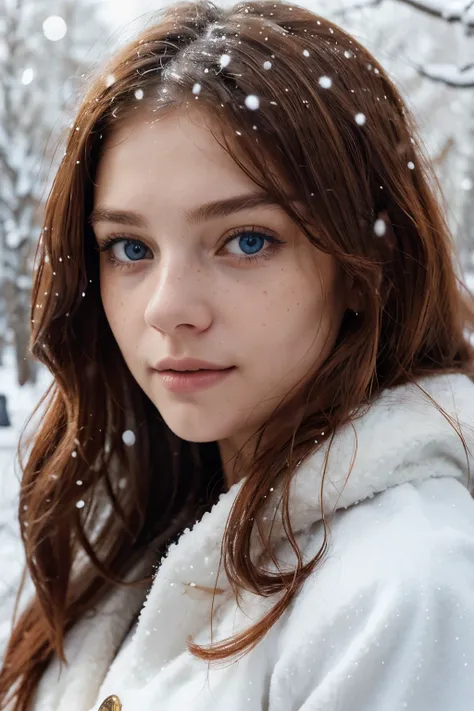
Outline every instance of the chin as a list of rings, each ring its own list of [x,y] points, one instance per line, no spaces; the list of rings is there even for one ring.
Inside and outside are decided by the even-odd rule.
[[[205,443],[219,441],[227,438],[231,436],[228,429],[224,429],[222,425],[214,427],[208,425],[203,427],[202,421],[199,426],[194,427],[190,426],[185,426],[184,422],[175,422],[171,419],[168,420],[164,414],[162,413],[163,418],[172,432],[180,438],[186,441],[196,443]]]
[[[192,443],[206,443],[218,441],[218,437],[210,435],[192,435],[185,432],[181,432],[173,430],[175,434],[183,440]]]

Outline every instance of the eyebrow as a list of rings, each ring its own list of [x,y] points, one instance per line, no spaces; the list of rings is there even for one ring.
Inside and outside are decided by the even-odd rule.
[[[185,212],[185,218],[189,224],[195,224],[217,218],[222,218],[239,211],[264,206],[281,207],[269,194],[262,192],[255,192],[209,202]],[[123,225],[144,228],[148,227],[147,220],[141,215],[135,212],[96,206],[89,216],[89,223],[94,226],[100,222],[111,222]]]

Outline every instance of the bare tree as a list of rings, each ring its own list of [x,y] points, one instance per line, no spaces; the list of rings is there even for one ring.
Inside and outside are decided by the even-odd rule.
[[[79,0],[59,0],[55,8],[60,15],[51,16],[47,0],[0,0],[0,329],[4,333],[8,330],[13,334],[19,385],[35,379],[35,363],[28,357],[29,321],[29,306],[33,257],[32,248],[38,237],[42,214],[42,203],[47,188],[48,170],[55,159],[50,148],[59,136],[67,120],[66,106],[80,84],[81,74],[94,59],[107,35],[97,16],[96,4]]]
[[[470,35],[474,30],[474,4],[473,0],[438,0],[398,0],[416,9],[449,22],[460,22],[465,28]]]
[[[408,6],[421,13],[449,24],[459,23],[467,36],[474,35],[474,0],[396,0],[402,5]],[[423,64],[419,63],[418,68],[420,74],[435,81],[459,88],[474,88],[474,68],[473,53],[471,53],[471,60],[458,66],[452,62]],[[350,13],[376,7],[381,7],[385,0],[340,0],[330,11],[333,17],[345,20]]]

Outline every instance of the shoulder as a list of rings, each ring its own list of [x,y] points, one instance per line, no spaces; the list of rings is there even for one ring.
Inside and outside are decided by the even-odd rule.
[[[401,593],[408,600],[410,593],[414,601],[423,589],[431,586],[454,585],[462,578],[464,584],[468,578],[474,590],[474,500],[464,486],[455,478],[433,478],[416,483],[412,482],[398,485],[346,509],[339,510],[330,521],[327,555],[307,580],[301,592],[300,603],[322,591],[328,596],[333,610],[339,605],[352,604],[353,598],[387,590]],[[320,547],[322,530],[320,524],[306,541],[305,560],[315,555]]]
[[[474,679],[466,663],[474,654],[474,503],[465,487],[455,479],[441,478],[397,486],[336,514],[332,522],[327,555],[305,582],[287,615],[279,640],[279,662],[275,669],[274,686],[278,687],[278,668],[290,670],[298,681],[291,693],[302,701],[310,699],[315,708],[341,709],[362,708],[366,711],[414,708],[418,711],[452,708],[467,711],[474,695]],[[315,530],[306,547],[305,558],[316,554],[321,544],[321,531]],[[466,693],[465,705],[449,706],[448,691],[453,692],[457,683],[461,700]],[[407,698],[416,698],[415,705],[408,704]],[[398,686],[392,684],[393,677],[399,680]]]

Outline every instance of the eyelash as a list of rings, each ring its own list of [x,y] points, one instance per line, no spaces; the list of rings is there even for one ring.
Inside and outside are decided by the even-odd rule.
[[[283,245],[283,241],[279,240],[262,230],[258,230],[254,227],[250,228],[239,229],[229,236],[222,246],[223,247],[238,237],[244,234],[249,234],[256,235],[266,238],[269,247],[264,251],[255,255],[250,255],[242,257],[234,257],[240,262],[257,262],[261,260],[269,259],[279,247]],[[135,239],[125,235],[116,234],[108,237],[97,247],[97,252],[111,252],[108,256],[108,260],[114,268],[134,268],[134,266],[144,261],[150,261],[144,259],[133,261],[123,262],[115,258],[110,250],[113,245],[124,242],[138,244],[148,249],[141,240]]]

